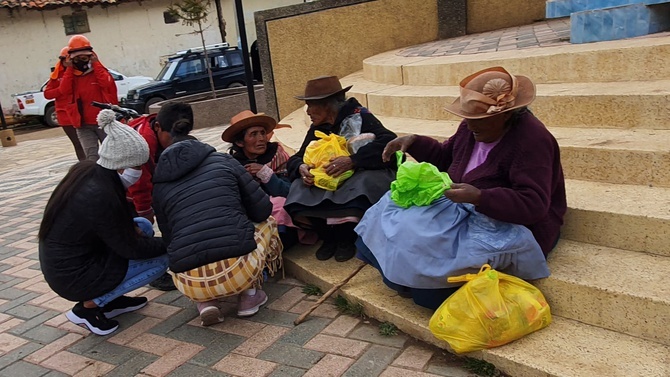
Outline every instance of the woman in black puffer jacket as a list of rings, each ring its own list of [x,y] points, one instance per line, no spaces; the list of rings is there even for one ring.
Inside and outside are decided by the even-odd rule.
[[[111,318],[126,312],[136,310],[146,305],[147,299],[143,297],[128,297],[122,295],[149,283],[166,272],[167,266],[166,247],[161,239],[152,237],[153,231],[148,220],[141,218],[134,219],[136,223],[143,221],[148,224],[146,235],[141,233],[134,223],[132,214],[126,200],[125,186],[132,184],[130,177],[140,177],[129,172],[147,161],[149,153],[148,145],[135,130],[114,120],[114,113],[110,110],[102,110],[97,120],[107,135],[99,150],[100,157],[98,161],[82,161],[73,166],[53,192],[46,207],[38,235],[40,264],[45,279],[54,292],[65,299],[78,302],[65,316],[76,324],[85,326],[98,335],[106,335],[115,331],[120,324]]]
[[[269,198],[258,184],[239,162],[227,154],[219,153],[211,146],[201,142],[188,135],[193,127],[193,115],[189,105],[182,103],[172,103],[162,107],[156,118],[159,140],[165,149],[159,159],[154,175],[154,211],[164,239],[168,242],[169,267],[175,284],[182,293],[197,302],[203,325],[219,323],[222,319],[217,299],[238,294],[238,316],[254,315],[267,300],[266,294],[261,290],[255,288],[262,277],[263,268],[274,261],[278,263],[282,248],[278,236],[276,222],[270,217],[272,206]]]

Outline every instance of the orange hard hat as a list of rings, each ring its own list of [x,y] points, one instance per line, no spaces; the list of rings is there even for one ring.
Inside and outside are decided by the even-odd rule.
[[[69,47],[67,46],[62,48],[59,54],[59,58],[66,58],[68,55],[69,51]]]
[[[85,36],[81,35],[75,35],[70,38],[68,45],[68,51],[71,55],[74,52],[88,50],[92,50],[90,42]]]

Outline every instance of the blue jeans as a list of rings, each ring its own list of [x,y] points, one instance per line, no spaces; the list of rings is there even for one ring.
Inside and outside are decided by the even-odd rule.
[[[168,256],[166,254],[155,258],[139,260],[130,260],[126,275],[121,283],[115,288],[109,292],[99,297],[92,300],[98,307],[103,307],[113,300],[125,294],[141,287],[151,282],[161,276],[167,271],[168,265]],[[138,226],[147,234],[147,229],[146,224],[152,225],[149,221],[143,218],[136,218],[135,220]],[[150,228],[152,236],[153,234],[153,228]]]

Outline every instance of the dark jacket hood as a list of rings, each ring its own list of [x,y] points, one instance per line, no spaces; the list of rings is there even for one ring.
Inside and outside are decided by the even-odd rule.
[[[162,152],[159,159],[154,173],[153,180],[155,183],[172,181],[177,180],[196,169],[210,154],[216,152],[215,148],[209,145],[193,139],[176,142]]]

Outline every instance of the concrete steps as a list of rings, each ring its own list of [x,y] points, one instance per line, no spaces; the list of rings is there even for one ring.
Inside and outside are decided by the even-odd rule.
[[[364,60],[364,70],[341,79],[344,85],[354,85],[350,93],[377,116],[385,126],[399,134],[417,133],[444,140],[454,133],[460,121],[442,109],[457,97],[459,81],[477,70],[500,64],[511,72],[531,76],[536,83],[538,96],[530,108],[558,139],[566,178],[568,209],[559,244],[549,257],[551,277],[535,282],[547,296],[555,321],[547,328],[510,344],[470,355],[488,360],[511,376],[627,376],[670,376],[670,332],[665,325],[670,319],[670,290],[663,281],[670,267],[670,104],[670,32],[652,37],[581,45],[557,45],[552,47],[437,57],[402,57],[392,51]],[[384,286],[376,270],[367,266],[342,291],[344,295],[364,304],[367,314],[382,321],[391,321],[408,334],[446,348],[447,344],[434,338],[427,327],[431,312],[415,305]],[[314,257],[315,246],[292,249],[285,256],[287,269],[301,279],[328,288],[348,275],[355,263],[318,262]],[[277,138],[290,148],[299,148],[310,122],[302,108],[281,121],[293,125],[293,129],[276,130]]]
[[[670,85],[670,80],[651,81],[587,83],[537,84],[537,97],[530,107],[535,114],[547,125],[559,125],[564,127],[621,128],[670,129]],[[391,86],[384,84],[378,86],[358,75],[346,78],[347,85],[354,85],[349,94],[359,99],[364,98],[365,105],[376,115],[382,116],[434,120],[461,120],[444,110],[445,105],[453,102],[459,95],[459,86],[426,86],[404,85]]]
[[[437,57],[408,57],[398,56],[394,50],[365,59],[363,63],[364,78],[370,81],[387,84],[402,85],[438,85],[457,86],[462,79],[474,72],[492,66],[503,66],[511,72],[532,77],[536,84],[555,83],[576,83],[665,80],[670,79],[670,64],[666,64],[670,57],[670,34],[662,33],[655,36],[617,41],[574,45],[567,44],[540,48],[503,51],[486,53]]]
[[[577,314],[565,313],[572,315],[587,315],[588,310],[599,314],[614,307],[621,313],[622,308],[616,305],[617,300],[626,302],[626,309],[635,312],[635,305],[641,301],[652,300],[652,297],[639,298],[632,295],[632,291],[642,283],[629,286],[627,290],[621,287],[627,281],[623,280],[619,283],[609,282],[608,278],[615,280],[616,276],[605,275],[593,279],[593,284],[602,283],[601,294],[589,299],[589,289],[582,290],[577,284],[571,284],[575,289],[574,298],[570,295],[558,296],[554,294],[552,286],[558,287],[563,273],[560,266],[561,260],[550,261],[555,281],[541,282],[555,314],[551,326],[505,346],[474,353],[468,356],[483,358],[514,377],[537,376],[565,377],[592,376],[625,377],[637,376],[652,377],[667,377],[669,373],[670,348],[666,345],[579,322],[560,315],[564,306],[584,305]],[[410,300],[401,298],[393,291],[384,286],[378,273],[374,268],[367,266],[342,289],[343,295],[364,305],[366,314],[379,320],[392,322],[403,331],[419,339],[448,349],[448,345],[434,337],[427,328],[432,311],[417,306]],[[357,262],[352,260],[344,263],[332,261],[320,262],[313,256],[317,246],[294,248],[284,255],[287,271],[301,280],[317,285],[326,290],[349,274]],[[563,242],[554,255],[562,254],[564,249],[573,245]],[[575,252],[567,253],[567,258],[580,255],[579,249],[575,248]],[[660,281],[648,286],[647,292],[661,285]],[[667,297],[655,308],[661,310],[663,305],[667,305]],[[613,312],[605,318],[624,318]],[[663,271],[667,272],[667,268],[647,278],[660,277]],[[593,253],[591,261],[597,265],[598,255]],[[603,264],[608,261],[607,253],[603,253]],[[649,312],[640,321],[649,319]],[[586,269],[589,265],[577,267]]]

